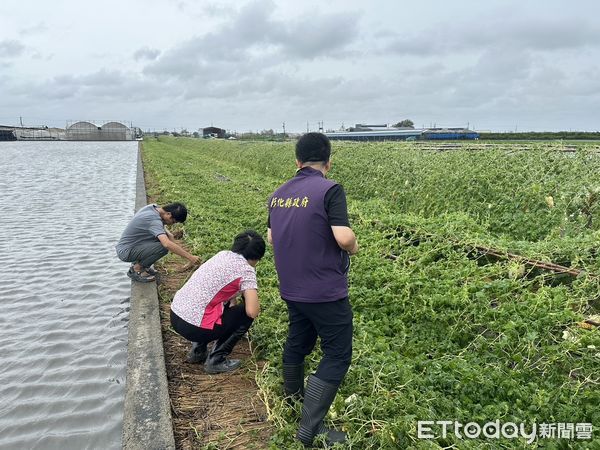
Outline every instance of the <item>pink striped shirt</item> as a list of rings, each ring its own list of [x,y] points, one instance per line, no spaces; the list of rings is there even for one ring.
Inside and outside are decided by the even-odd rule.
[[[213,329],[216,324],[221,324],[221,317],[223,313],[223,303],[233,298],[241,292],[248,289],[257,289],[256,271],[242,255],[229,251],[221,251],[200,266],[179,291],[175,294],[171,307],[172,311],[182,319],[191,324],[206,329]]]

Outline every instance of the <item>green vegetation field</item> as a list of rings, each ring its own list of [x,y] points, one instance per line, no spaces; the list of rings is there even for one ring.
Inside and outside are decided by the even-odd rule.
[[[417,420],[455,420],[483,424],[489,421],[536,423],[593,423],[593,440],[539,439],[536,444],[544,448],[600,448],[600,329],[578,327],[582,321],[598,314],[600,261],[597,250],[600,237],[600,156],[583,147],[575,153],[560,152],[550,144],[534,144],[526,151],[505,149],[434,151],[423,151],[408,143],[334,143],[333,168],[329,176],[343,184],[348,196],[350,219],[362,249],[352,260],[350,297],[355,313],[354,354],[352,364],[328,418],[351,435],[350,449],[426,448],[530,448],[523,439],[458,439],[454,434],[429,440],[417,439]],[[163,138],[144,142],[145,167],[158,181],[158,201],[184,201],[192,212],[185,226],[188,244],[205,259],[230,245],[234,234],[248,227],[266,233],[266,200],[275,188],[294,174],[293,143],[210,141]],[[258,381],[277,430],[272,439],[272,448],[301,448],[292,440],[300,410],[287,407],[282,399],[280,360],[286,333],[286,309],[278,294],[271,250],[258,267],[262,312],[251,332],[260,356],[268,362]],[[474,250],[476,244],[585,270],[576,278],[529,267],[520,261],[489,258]],[[321,355],[314,353],[309,365],[313,368]]]

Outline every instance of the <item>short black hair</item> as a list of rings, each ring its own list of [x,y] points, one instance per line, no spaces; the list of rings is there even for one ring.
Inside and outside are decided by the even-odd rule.
[[[309,132],[300,137],[296,144],[296,148],[295,152],[297,160],[302,163],[313,162],[320,162],[324,164],[329,161],[331,152],[331,144],[327,136],[321,133],[313,132]]]
[[[170,213],[177,223],[184,223],[187,217],[188,212],[186,206],[181,203],[176,202],[172,203],[166,205],[162,207],[163,210]]]
[[[259,260],[264,256],[266,245],[264,240],[260,234],[253,230],[245,230],[245,231],[237,235],[234,240],[231,251],[240,254],[248,260]]]

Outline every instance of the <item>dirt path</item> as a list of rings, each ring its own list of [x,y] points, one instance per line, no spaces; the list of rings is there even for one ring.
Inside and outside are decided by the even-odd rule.
[[[267,449],[271,427],[267,420],[266,408],[260,397],[258,388],[255,381],[256,372],[262,369],[264,362],[252,360],[250,342],[244,337],[236,346],[231,357],[242,359],[243,363],[241,368],[229,374],[210,375],[205,373],[202,365],[186,363],[186,356],[192,344],[174,332],[170,325],[170,304],[175,293],[185,282],[193,271],[181,271],[187,261],[175,256],[170,255],[161,260],[156,267],[160,275],[158,288],[163,342],[175,441],[177,450],[201,449]],[[145,172],[146,186],[157,186],[153,179]],[[148,196],[148,203],[156,203],[156,199]],[[181,246],[185,247],[184,241],[177,241]],[[180,234],[174,232],[175,237],[181,238]]]
[[[186,362],[186,356],[191,344],[172,330],[169,319],[170,303],[175,292],[185,281],[191,275],[191,271],[180,272],[186,261],[176,257],[170,257],[157,267],[160,274],[159,295],[164,349],[176,444],[178,449],[214,448],[219,449],[258,449],[267,448],[270,427],[266,420],[266,410],[260,398],[255,380],[255,372],[261,368],[261,363],[252,361],[250,344],[245,337],[235,348],[232,357],[242,359],[244,363],[242,368],[230,374],[209,375],[205,373],[201,364],[190,364]]]

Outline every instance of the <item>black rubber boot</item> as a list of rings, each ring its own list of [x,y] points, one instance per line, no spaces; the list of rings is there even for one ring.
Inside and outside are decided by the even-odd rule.
[[[186,359],[188,363],[197,364],[201,364],[205,362],[208,354],[207,347],[207,343],[200,344],[196,342],[192,342],[192,347],[189,352]]]
[[[251,324],[240,327],[225,339],[219,339],[210,353],[204,365],[204,371],[210,374],[215,374],[233,371],[241,365],[241,361],[237,359],[231,359],[225,358],[230,354],[237,343],[243,336],[249,328]]]
[[[311,446],[313,442],[314,437],[319,434],[326,434],[326,440],[328,445],[332,445],[335,443],[342,443],[346,441],[346,433],[335,430],[329,429],[322,423],[334,399],[338,389],[338,386],[325,382],[312,374],[308,379],[305,391],[301,418],[299,428],[296,437],[306,446]]]
[[[283,363],[283,390],[289,404],[293,406],[294,400],[303,400],[304,396],[304,363],[298,364]]]

